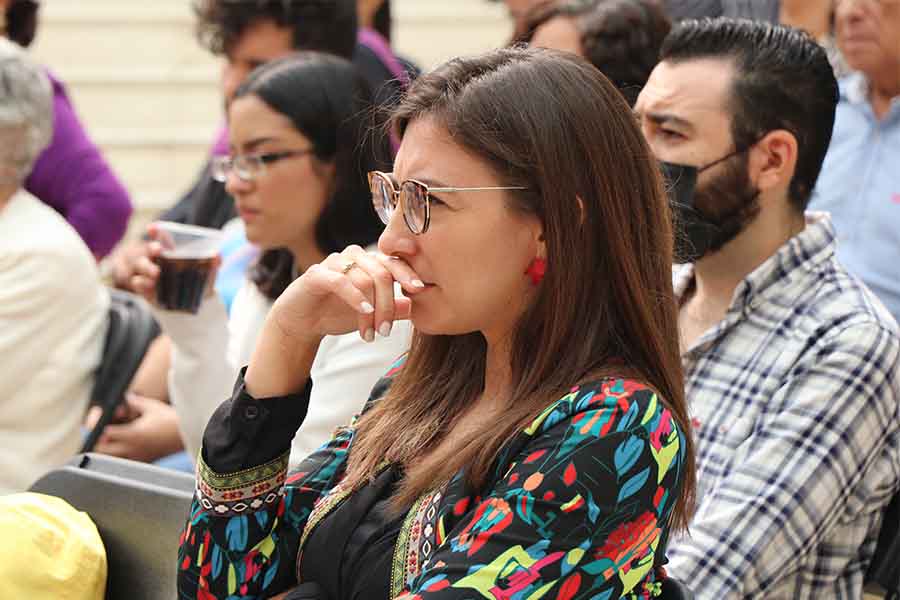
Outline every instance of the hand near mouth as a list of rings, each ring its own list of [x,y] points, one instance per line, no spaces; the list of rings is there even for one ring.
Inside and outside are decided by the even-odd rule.
[[[257,398],[283,395],[296,391],[308,378],[313,359],[323,338],[328,335],[342,335],[356,330],[366,342],[374,342],[376,332],[385,338],[390,335],[394,321],[410,319],[411,298],[428,287],[409,264],[398,258],[367,251],[358,246],[350,246],[342,252],[329,255],[324,261],[310,267],[284,291],[274,304],[268,315],[245,376],[248,391]],[[400,284],[405,296],[395,294],[395,284]]]

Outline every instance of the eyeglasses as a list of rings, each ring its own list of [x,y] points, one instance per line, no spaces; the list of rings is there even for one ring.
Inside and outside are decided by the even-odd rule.
[[[368,175],[373,204],[376,212],[385,225],[389,223],[399,202],[402,208],[404,220],[409,230],[416,235],[424,234],[428,229],[430,222],[430,205],[432,192],[443,193],[478,191],[513,190],[525,190],[525,187],[501,187],[497,186],[481,187],[431,187],[419,181],[410,179],[403,182],[397,187],[390,175],[379,171],[371,171]]]
[[[287,158],[301,156],[312,153],[314,149],[292,150],[262,154],[240,155],[214,157],[211,162],[211,175],[214,180],[224,183],[227,179],[228,174],[233,170],[242,181],[251,182],[266,172],[266,166]]]

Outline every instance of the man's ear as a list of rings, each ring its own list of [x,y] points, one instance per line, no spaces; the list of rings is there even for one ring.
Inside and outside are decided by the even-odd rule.
[[[780,129],[769,132],[752,149],[749,158],[749,167],[750,177],[761,192],[780,188],[787,191],[795,173],[798,154],[798,143],[796,137],[787,130]]]

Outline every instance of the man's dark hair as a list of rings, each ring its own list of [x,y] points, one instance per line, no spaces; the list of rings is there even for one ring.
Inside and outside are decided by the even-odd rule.
[[[212,53],[218,55],[227,54],[249,26],[264,20],[270,20],[280,27],[292,27],[294,48],[298,50],[316,50],[351,59],[356,45],[357,14],[355,0],[194,0],[194,10],[198,18],[196,31],[199,42]]]
[[[661,50],[660,60],[675,63],[705,58],[728,59],[734,64],[735,74],[730,97],[732,138],[737,149],[748,148],[770,131],[781,129],[791,132],[798,141],[798,155],[796,169],[789,188],[789,198],[796,208],[802,211],[806,209],[830,143],[838,98],[838,86],[826,53],[810,35],[798,29],[755,21],[719,18],[684,21],[676,26],[666,39]]]
[[[7,35],[9,39],[23,47],[27,47],[31,44],[35,37],[37,29],[39,3],[33,0],[14,0],[6,9]]]

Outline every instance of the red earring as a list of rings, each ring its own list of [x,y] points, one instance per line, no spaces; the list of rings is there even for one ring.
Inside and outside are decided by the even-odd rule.
[[[525,273],[530,277],[532,282],[535,286],[539,285],[545,276],[547,264],[545,259],[538,257],[533,259]]]

